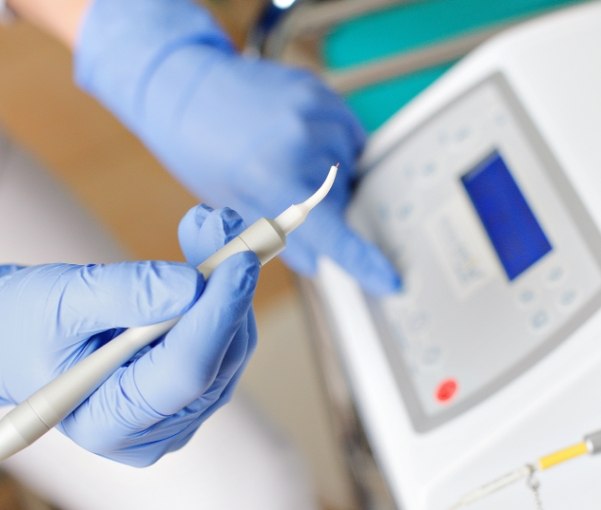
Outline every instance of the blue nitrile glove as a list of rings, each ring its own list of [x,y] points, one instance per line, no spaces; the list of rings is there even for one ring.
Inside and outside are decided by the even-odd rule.
[[[172,330],[110,376],[105,383],[60,424],[60,429],[78,444],[97,454],[135,466],[149,465],[166,453],[184,445],[204,420],[227,401],[256,342],[256,331],[251,304],[258,273],[258,261],[253,253],[236,254],[218,267],[207,282],[188,264],[161,262],[130,262],[110,265],[84,266],[60,264],[36,266],[9,272],[0,278],[0,394],[5,402],[18,403],[90,353],[112,339],[122,328],[146,325],[185,314]],[[240,218],[230,210],[211,212],[205,211],[195,215],[195,223],[186,218],[181,229],[183,246],[197,261],[213,252],[242,227]]]
[[[190,0],[94,0],[87,14],[76,50],[76,77],[80,85],[99,99],[130,127],[187,187],[213,205],[235,207],[249,223],[261,216],[274,216],[292,204],[307,199],[323,181],[331,164],[341,162],[341,168],[335,187],[327,199],[310,217],[306,224],[289,238],[289,246],[283,256],[290,266],[304,274],[313,274],[318,255],[329,256],[360,281],[365,288],[376,293],[396,290],[399,285],[398,277],[390,264],[376,248],[359,238],[345,223],[344,210],[349,199],[356,159],[363,147],[365,135],[358,122],[340,98],[310,73],[289,68],[262,60],[237,55],[228,39],[207,11]]]

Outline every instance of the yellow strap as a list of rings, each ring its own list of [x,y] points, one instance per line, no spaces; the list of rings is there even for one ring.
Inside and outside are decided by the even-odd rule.
[[[581,442],[540,458],[538,462],[540,470],[545,470],[572,459],[590,453],[585,442]]]

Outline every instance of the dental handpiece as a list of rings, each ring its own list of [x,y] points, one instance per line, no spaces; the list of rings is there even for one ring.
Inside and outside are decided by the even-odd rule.
[[[127,329],[104,346],[43,387],[8,413],[0,422],[0,462],[30,445],[58,424],[90,396],[114,372],[143,348],[166,333],[180,320],[178,318],[147,326]],[[332,187],[336,177],[338,165],[331,167],[326,179],[319,189],[305,202],[291,206],[274,219],[261,218],[196,267],[206,279],[224,260],[237,253],[251,250],[256,254],[262,266],[278,255],[285,248],[287,236],[304,222],[311,210],[323,200]]]

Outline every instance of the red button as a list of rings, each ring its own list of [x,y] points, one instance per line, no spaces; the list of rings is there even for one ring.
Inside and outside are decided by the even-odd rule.
[[[458,388],[458,382],[454,379],[447,379],[442,382],[439,385],[436,392],[436,398],[439,402],[444,403],[448,402],[454,397],[457,392]]]

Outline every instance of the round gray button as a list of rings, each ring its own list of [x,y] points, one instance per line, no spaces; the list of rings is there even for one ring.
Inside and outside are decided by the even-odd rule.
[[[565,308],[570,308],[576,303],[578,296],[577,292],[572,289],[568,289],[570,290],[563,291],[560,295],[558,300],[560,307]]]
[[[546,280],[549,285],[553,286],[559,284],[563,280],[565,275],[565,269],[561,266],[557,265],[552,267],[548,272],[546,276]]]
[[[535,292],[531,289],[525,288],[520,291],[517,296],[517,300],[519,305],[525,307],[529,306],[533,304],[535,300]]]
[[[442,360],[442,351],[440,347],[434,345],[425,347],[422,353],[421,360],[424,366],[431,368],[435,367],[440,365]]]
[[[530,321],[531,328],[535,331],[538,332],[542,331],[547,328],[550,324],[551,318],[548,312],[544,310],[538,310],[531,316]]]

